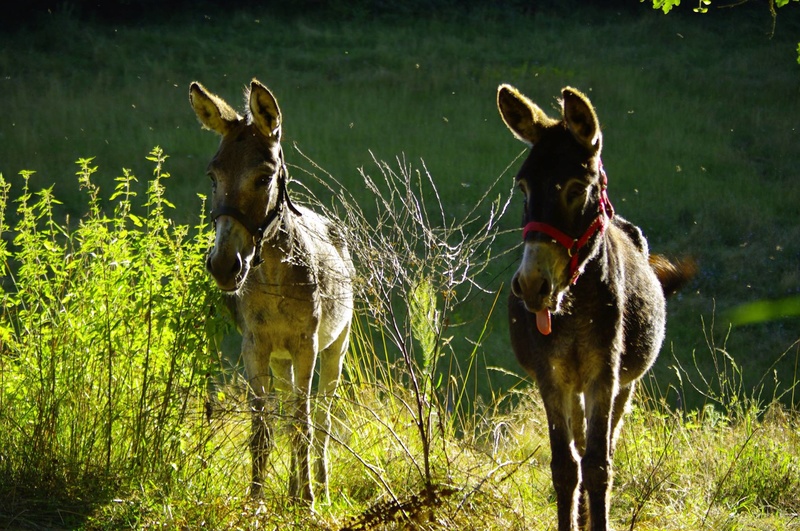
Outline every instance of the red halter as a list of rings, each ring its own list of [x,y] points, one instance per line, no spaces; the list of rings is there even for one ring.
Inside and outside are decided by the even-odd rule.
[[[532,232],[539,232],[545,234],[567,249],[570,257],[570,268],[571,284],[575,283],[580,275],[578,253],[597,232],[603,233],[609,221],[613,218],[614,210],[607,194],[607,177],[601,162],[599,167],[601,182],[599,208],[598,215],[580,238],[574,239],[558,229],[548,224],[539,222],[528,222],[523,229],[523,241],[527,239],[527,235]]]

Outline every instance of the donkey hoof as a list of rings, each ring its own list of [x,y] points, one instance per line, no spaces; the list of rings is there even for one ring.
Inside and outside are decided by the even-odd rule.
[[[264,498],[263,487],[260,483],[256,483],[252,483],[250,488],[249,497],[254,500],[261,500]]]

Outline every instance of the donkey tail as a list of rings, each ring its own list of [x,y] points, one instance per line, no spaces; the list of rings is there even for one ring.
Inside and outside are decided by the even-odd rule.
[[[649,264],[654,271],[663,289],[664,293],[668,296],[673,294],[685,286],[696,274],[698,270],[696,262],[690,258],[685,258],[672,261],[661,255],[649,255]]]

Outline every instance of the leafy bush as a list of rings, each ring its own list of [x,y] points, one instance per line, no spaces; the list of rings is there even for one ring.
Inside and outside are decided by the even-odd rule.
[[[202,220],[192,236],[188,227],[173,225],[167,216],[170,205],[163,195],[165,154],[156,147],[147,158],[156,166],[143,203],[147,213],[143,218],[132,213],[134,175],[125,169],[110,198],[114,212],[105,214],[98,186],[91,180],[97,169],[88,158],[79,161],[78,179],[88,198],[89,212],[73,226],[69,219],[62,224],[54,220],[52,187],[33,194],[30,190],[31,172],[23,172],[13,228],[6,225],[11,184],[0,176],[0,229],[4,237],[0,249],[4,279],[0,320],[0,424],[6,428],[0,431],[0,489],[29,489],[42,492],[62,492],[66,498],[79,498],[98,484],[107,488],[128,478],[146,477],[168,490],[180,469],[185,442],[183,421],[202,403],[211,362],[206,351],[208,333],[222,324],[212,310],[214,298],[202,265],[209,238]]]

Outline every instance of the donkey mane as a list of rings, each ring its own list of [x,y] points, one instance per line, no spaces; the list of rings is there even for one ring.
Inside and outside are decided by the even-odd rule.
[[[348,253],[347,242],[340,226],[335,221],[324,218],[304,206],[297,207],[301,216],[286,208],[282,209],[275,221],[264,233],[265,242],[271,242],[281,250],[285,256],[284,262],[307,268],[315,282],[319,279],[322,274],[330,274],[328,270],[322,271],[324,265],[314,253],[315,245],[313,241],[321,236],[335,245],[344,254]]]

